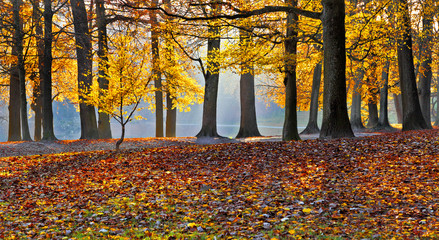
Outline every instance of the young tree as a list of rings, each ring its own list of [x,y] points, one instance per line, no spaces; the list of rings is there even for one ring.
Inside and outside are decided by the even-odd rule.
[[[75,32],[78,78],[78,88],[80,92],[79,98],[80,102],[79,104],[81,125],[81,139],[96,139],[99,137],[97,127],[95,110],[94,106],[84,103],[85,96],[89,94],[92,83],[92,51],[91,38],[89,30],[87,12],[85,7],[84,0],[70,0],[73,17],[73,21]]]
[[[142,43],[134,37],[134,32],[130,31],[122,32],[113,37],[112,41],[113,45],[113,50],[109,55],[108,70],[107,74],[109,82],[108,89],[100,88],[98,84],[94,84],[89,94],[85,96],[84,103],[96,106],[101,110],[105,112],[119,123],[121,127],[121,134],[120,138],[116,143],[116,150],[119,150],[122,143],[125,137],[126,125],[135,118],[141,118],[140,115],[135,116],[138,111],[143,110],[139,106],[142,100],[151,103],[151,98],[147,95],[153,92],[147,87],[152,79],[151,70],[148,65],[150,59],[148,57],[149,46]]]

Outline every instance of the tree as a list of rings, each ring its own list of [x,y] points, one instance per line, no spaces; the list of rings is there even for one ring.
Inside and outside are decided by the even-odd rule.
[[[329,138],[354,137],[348,117],[346,102],[346,77],[345,73],[346,69],[345,32],[344,22],[345,16],[344,0],[322,0],[322,4],[324,9],[322,14],[323,34],[324,62],[324,77],[323,116],[322,127],[320,133],[320,138]]]
[[[160,35],[156,11],[151,11],[150,15],[151,23],[151,35],[152,57],[152,62],[154,74],[154,84],[156,89],[155,98],[155,102],[156,108],[155,106],[156,118],[156,137],[164,137],[163,128],[164,128],[163,123],[163,100],[162,81],[162,77],[161,73],[159,69],[159,60],[160,56],[159,49],[159,33]],[[152,3],[153,6],[157,6],[157,0],[153,0]]]
[[[98,30],[98,58],[99,56],[98,65],[99,70],[98,73],[98,80],[100,88],[104,89],[108,89],[108,77],[107,73],[108,67],[108,41],[107,30],[105,0],[96,0],[96,22]],[[99,111],[98,116],[98,130],[99,138],[103,139],[107,139],[112,138],[111,130],[110,119],[109,115],[103,111]]]
[[[298,14],[290,12],[287,16],[287,21],[285,45],[285,53],[286,57],[285,68],[285,78],[284,82],[286,91],[285,94],[285,117],[282,135],[282,140],[286,141],[293,140],[300,140],[297,128],[297,113],[296,109],[297,103],[296,80],[297,57],[296,56],[297,50],[298,32],[297,34]],[[289,0],[285,2],[289,5],[293,7],[297,7],[297,0]]]
[[[20,107],[22,135],[22,139],[25,141],[30,141],[32,140],[30,136],[28,121],[27,109],[26,88],[26,75],[24,58],[23,53],[23,29],[22,20],[20,15],[20,11],[22,4],[22,0],[13,0],[13,8],[14,30],[15,30],[14,37],[14,47],[16,48],[17,56],[17,64],[16,66],[18,71],[20,94]]]
[[[242,138],[249,137],[262,136],[261,135],[258,129],[256,115],[255,99],[254,82],[254,62],[244,62],[245,60],[241,63],[240,86],[240,104],[241,110],[240,123],[240,127],[236,138]],[[241,51],[246,52],[247,45],[252,41],[251,36],[251,31],[249,32],[240,28],[239,34],[241,50]]]
[[[218,22],[211,22],[208,26],[208,33],[209,35],[207,43],[207,68],[205,72],[203,71],[205,82],[205,90],[203,108],[202,122],[202,126],[200,131],[195,137],[219,137],[219,134],[217,132],[217,98],[218,94],[219,74],[219,70],[220,64],[216,58],[219,56],[221,40],[220,37],[221,31],[221,27]],[[215,9],[215,11],[219,11],[219,9]]]
[[[390,61],[387,61],[385,66],[382,72],[382,76],[383,84],[381,89],[380,90],[380,108],[379,119],[377,125],[376,124],[375,129],[380,130],[384,129],[387,130],[394,130],[394,128],[390,125],[388,115],[388,93],[389,75]]]
[[[42,82],[42,104],[43,126],[43,136],[42,140],[50,141],[57,140],[54,134],[53,123],[52,96],[52,49],[53,35],[52,31],[53,19],[53,15],[52,4],[50,0],[44,0],[44,10],[43,14],[44,18],[44,49],[42,65],[42,76],[41,74]]]
[[[75,33],[77,60],[78,82],[78,88],[80,92],[79,98],[80,102],[79,104],[81,125],[81,139],[95,139],[99,138],[96,120],[95,110],[94,106],[84,103],[85,96],[89,94],[92,83],[92,50],[91,39],[88,24],[87,12],[85,7],[84,0],[70,0],[73,17],[73,21]]]
[[[310,106],[310,110],[308,123],[306,127],[301,133],[302,134],[313,134],[318,133],[321,131],[320,130],[317,123],[319,104],[318,99],[319,101],[319,95],[321,82],[322,68],[322,64],[320,61],[315,67],[314,69],[313,76],[312,88]]]
[[[407,0],[398,0],[398,22],[400,25],[402,33],[398,38],[397,41],[398,65],[399,69],[400,83],[402,99],[403,123],[402,131],[424,129],[428,128],[428,127],[425,121],[420,107],[418,94],[416,86],[416,81],[413,58],[411,32],[410,17],[408,7]]]
[[[431,6],[434,6],[434,2],[430,1],[425,1],[422,5],[422,30],[421,45],[420,56],[421,54],[420,74],[418,86],[419,98],[421,110],[426,123],[428,128],[432,128],[431,123],[431,93],[432,71],[432,51],[433,29],[434,8]]]
[[[355,80],[354,87],[352,91],[351,117],[350,120],[351,125],[354,130],[361,130],[365,129],[365,127],[362,121],[361,111],[362,103],[361,105],[362,100],[362,96],[361,89],[362,81],[364,77],[364,71],[363,69],[359,69],[355,75]]]
[[[142,43],[145,39],[139,40],[134,37],[135,31],[131,31],[123,29],[112,38],[113,47],[113,51],[109,53],[108,68],[107,74],[109,83],[108,89],[100,88],[98,84],[94,84],[91,91],[85,97],[84,103],[96,106],[117,121],[121,127],[121,135],[119,139],[116,143],[116,150],[119,150],[120,146],[123,142],[125,137],[126,125],[133,120],[133,118],[139,119],[143,118],[135,113],[145,108],[139,106],[142,100],[150,104],[152,91],[147,88],[152,78],[152,71],[148,66],[149,60],[148,56],[149,46]]]

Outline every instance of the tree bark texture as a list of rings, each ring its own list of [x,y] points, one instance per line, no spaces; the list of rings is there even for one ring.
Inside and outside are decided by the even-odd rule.
[[[94,106],[86,104],[82,101],[86,100],[83,94],[89,94],[92,83],[92,50],[91,39],[88,24],[87,12],[85,7],[84,0],[70,0],[71,4],[75,34],[78,71],[78,88],[83,93],[79,95],[80,102],[79,106],[80,110],[81,130],[81,139],[98,139],[98,133],[95,110]]]
[[[96,20],[98,31],[98,51],[97,53],[99,58],[98,69],[98,81],[100,89],[107,90],[109,84],[107,70],[108,72],[108,42],[105,9],[105,0],[96,0],[96,13],[97,17]],[[98,118],[98,133],[100,139],[108,139],[112,138],[111,128],[110,121],[110,117],[107,113],[99,111]]]
[[[412,47],[411,30],[410,19],[407,0],[398,0],[399,4],[398,10],[400,12],[398,21],[401,23],[402,31],[402,36],[399,36],[397,40],[397,48],[398,62],[400,81],[402,100],[403,124],[402,131],[424,129],[428,128],[421,111],[418,94],[416,86],[416,81],[414,67]]]
[[[320,132],[320,138],[329,138],[354,137],[349,120],[346,102],[346,78],[345,74],[346,62],[345,39],[345,5],[343,0],[322,0],[323,10],[322,16],[323,32],[324,60],[324,86],[323,117],[322,128]]]
[[[242,72],[240,78],[240,110],[241,114],[240,119],[240,127],[236,138],[241,138],[250,137],[261,136],[257,124],[256,111],[255,100],[254,77],[254,68],[252,62],[241,63],[241,70]],[[251,41],[250,33],[244,30],[240,30],[240,41],[242,42]],[[245,51],[245,49],[241,49],[241,51]]]
[[[9,96],[9,107],[8,105],[9,114],[8,129],[9,127],[8,136],[8,141],[22,141],[21,130],[20,110],[21,106],[20,84],[19,71],[18,64],[16,63],[11,66],[10,73],[10,80],[9,89],[10,87]],[[12,46],[12,56],[18,56],[18,50],[15,43]],[[16,31],[14,31],[13,39],[17,39]]]
[[[9,104],[8,108],[9,112],[8,129],[9,127],[8,136],[8,141],[22,141],[21,134],[20,109],[20,90],[19,83],[18,68],[14,65],[10,71],[10,85],[9,100]]]
[[[285,62],[285,87],[286,91],[285,100],[285,118],[283,128],[282,136],[282,140],[286,141],[295,140],[300,140],[300,138],[297,127],[297,100],[296,79],[297,57],[296,58],[297,50],[298,33],[297,31],[298,19],[298,15],[294,13],[288,13],[287,18],[287,23],[286,30],[287,28],[285,43],[285,54],[287,58]],[[297,0],[287,0],[288,5],[293,7],[297,6]]]
[[[166,133],[165,131],[166,137],[176,137],[176,125],[177,109],[175,108],[173,108],[173,99],[168,92],[166,95],[167,110],[166,111]]]
[[[374,101],[369,101],[368,104],[369,120],[368,118],[367,128],[374,128],[378,123],[378,110],[377,103],[373,102]]]
[[[22,0],[13,0],[13,11],[14,31],[15,29],[14,36],[14,45],[16,49],[17,57],[17,66],[19,79],[20,95],[20,113],[22,137],[22,140],[27,141],[32,141],[30,134],[28,121],[26,91],[26,74],[24,62],[23,49],[23,28],[22,21],[20,15],[20,9],[22,4]]]
[[[393,94],[394,103],[395,107],[395,109],[397,117],[398,124],[402,124],[403,119],[402,112],[402,99],[401,94]]]
[[[210,36],[208,40],[207,53],[208,64],[207,62],[208,69],[204,76],[205,80],[205,91],[203,107],[202,122],[202,127],[200,131],[195,137],[219,137],[219,134],[217,132],[217,104],[218,90],[219,78],[218,63],[214,62],[210,62],[220,50],[220,40],[219,36],[220,32],[220,26],[210,25],[208,30]],[[213,71],[211,70],[211,66],[213,67]]]
[[[423,4],[422,22],[423,28],[422,32],[421,47],[421,68],[418,86],[419,98],[421,110],[424,118],[426,122],[428,128],[432,128],[431,121],[431,93],[432,71],[432,57],[433,23],[434,11],[429,9],[431,6],[426,7],[426,3]]]
[[[54,133],[53,122],[52,95],[52,43],[53,39],[52,28],[52,23],[53,15],[52,4],[50,0],[44,0],[44,10],[43,14],[44,18],[44,50],[41,75],[42,79],[42,104],[43,126],[43,135],[42,140],[50,141],[57,140]]]
[[[163,97],[162,84],[161,73],[159,67],[160,56],[159,51],[159,37],[160,31],[159,33],[158,26],[157,15],[156,11],[150,11],[151,27],[151,38],[152,58],[154,85],[156,89],[155,96],[155,101],[156,113],[155,111],[156,119],[156,132],[155,137],[163,137],[164,135],[163,128],[164,121],[163,114],[164,116],[163,105]],[[153,5],[157,6],[157,0],[153,0]]]
[[[364,70],[360,69],[357,73],[357,77],[356,75],[354,87],[352,95],[351,112],[351,116],[350,121],[352,129],[357,130],[361,130],[365,129],[365,127],[362,121],[361,109],[362,107],[361,103],[362,101],[362,97],[360,92],[362,82],[364,75]]]
[[[318,119],[318,113],[319,105],[318,101],[319,97],[321,80],[322,68],[322,64],[320,61],[315,67],[314,69],[313,76],[312,88],[310,106],[310,110],[308,123],[306,127],[301,133],[302,134],[312,134],[319,133],[320,131],[317,121]]]

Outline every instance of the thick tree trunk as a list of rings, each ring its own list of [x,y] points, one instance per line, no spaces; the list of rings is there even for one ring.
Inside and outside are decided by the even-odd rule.
[[[8,123],[9,127],[8,136],[8,141],[22,141],[21,130],[20,110],[21,106],[20,85],[19,73],[18,64],[16,63],[10,68],[10,80],[9,89],[10,87],[9,96],[9,105],[8,109],[9,111],[9,119]],[[18,50],[14,43],[12,46],[12,55],[18,56]],[[13,39],[16,39],[16,32],[14,32]]]
[[[368,104],[369,117],[368,122],[366,126],[368,128],[374,128],[378,123],[378,110],[377,103],[373,102],[374,101],[369,101]]]
[[[421,111],[416,85],[416,81],[414,68],[412,47],[410,17],[408,7],[407,0],[398,0],[400,6],[398,7],[399,13],[399,21],[401,24],[402,36],[397,38],[397,47],[400,81],[402,100],[403,124],[402,131],[424,129],[428,128]]]
[[[220,40],[219,36],[220,32],[220,26],[216,26],[210,25],[208,30],[211,37],[208,39],[207,56],[208,61],[207,65],[208,67],[207,71],[204,76],[205,80],[205,91],[203,107],[202,127],[200,131],[195,137],[219,137],[219,134],[217,132],[217,102],[218,90],[219,78],[218,63],[212,60],[220,49]]]
[[[156,11],[150,11],[151,27],[151,40],[152,56],[152,60],[154,79],[154,85],[156,89],[155,96],[155,101],[156,113],[155,111],[156,119],[156,132],[155,137],[164,137],[163,128],[164,130],[163,122],[164,124],[163,117],[164,113],[163,108],[163,96],[161,74],[159,64],[160,59],[159,48],[159,37],[160,31],[159,33]],[[157,4],[157,0],[153,0],[153,5],[156,6]]]
[[[423,25],[421,44],[421,69],[418,86],[419,97],[421,110],[424,118],[426,122],[428,128],[432,128],[431,121],[431,93],[432,71],[432,51],[433,29],[433,23],[434,11],[429,9],[431,6],[426,7],[424,2],[423,11],[423,17],[422,21]]]
[[[383,70],[382,75],[383,85],[381,89],[380,90],[380,109],[378,123],[375,127],[375,129],[380,130],[384,129],[389,130],[394,130],[394,128],[390,126],[388,115],[388,88],[389,72],[390,62],[387,62],[385,67]]]
[[[100,89],[107,90],[109,82],[107,73],[108,69],[108,43],[106,22],[105,17],[105,0],[96,0],[96,14],[97,16],[96,21],[98,29],[98,51],[97,53],[99,58],[98,71],[98,81]],[[99,138],[104,139],[108,139],[112,138],[110,121],[110,117],[107,113],[99,111],[98,117],[98,130]]]
[[[167,109],[166,114],[166,137],[176,137],[176,121],[177,113],[176,108],[173,108],[173,98],[168,94],[167,93],[166,96]]]
[[[345,29],[344,25],[345,15],[345,5],[343,0],[322,0],[323,10],[322,18],[323,30],[324,66],[324,88],[323,117],[322,128],[320,132],[320,138],[331,138],[354,137],[349,120],[346,102],[346,78],[345,74],[346,62],[345,39]]]
[[[283,131],[282,140],[286,141],[295,140],[300,140],[300,138],[297,127],[297,100],[296,79],[297,57],[296,58],[297,51],[298,31],[297,33],[298,15],[294,13],[288,13],[287,18],[287,30],[285,42],[285,54],[287,58],[285,62],[285,87],[286,91],[285,102],[285,118],[283,127]],[[288,5],[295,7],[297,6],[297,0],[287,0]]]
[[[241,70],[245,73],[241,73],[240,80],[240,108],[241,106],[240,128],[236,137],[237,138],[243,138],[248,137],[261,136],[261,135],[258,129],[256,115],[255,97],[254,84],[254,72],[253,63],[245,62],[247,63],[241,63]],[[241,29],[240,34],[240,41],[243,43],[247,41],[251,41],[251,37],[249,33]],[[245,48],[240,50],[245,51]]]
[[[362,97],[360,92],[362,82],[364,75],[364,70],[360,69],[357,73],[358,74],[356,77],[353,91],[352,95],[351,112],[351,116],[350,121],[352,129],[357,130],[361,130],[365,129],[365,127],[362,121],[361,109],[362,107],[361,103],[362,101]]]
[[[317,121],[318,119],[318,113],[319,105],[318,101],[320,90],[321,79],[322,69],[322,63],[320,62],[314,67],[313,79],[311,96],[310,107],[309,121],[306,127],[301,133],[302,134],[312,134],[319,133],[320,131]]]
[[[20,90],[19,83],[18,68],[14,65],[10,71],[10,82],[9,105],[9,118],[8,123],[9,127],[8,136],[8,141],[22,141],[21,134],[20,109]]]
[[[71,4],[75,34],[78,71],[78,87],[82,93],[87,94],[90,92],[90,88],[92,84],[92,50],[91,39],[88,26],[87,12],[85,7],[84,0],[70,0]],[[79,106],[80,110],[81,130],[81,139],[98,139],[98,134],[95,110],[94,106],[90,105],[84,103],[85,98],[83,94],[80,94],[79,98],[80,102]]]
[[[14,38],[14,45],[16,49],[17,57],[17,66],[19,79],[20,97],[20,107],[22,135],[22,140],[26,141],[30,141],[32,140],[30,136],[28,121],[27,109],[26,88],[26,75],[24,63],[23,48],[23,28],[21,19],[20,14],[20,9],[22,4],[22,0],[12,0],[13,6],[13,11],[14,31],[15,29]]]
[[[42,103],[43,125],[43,136],[42,140],[50,141],[57,140],[54,134],[53,123],[52,95],[52,42],[53,38],[52,31],[52,20],[53,16],[52,5],[50,0],[44,0],[44,14],[43,12],[44,20],[44,50],[42,68],[40,73],[42,73]]]

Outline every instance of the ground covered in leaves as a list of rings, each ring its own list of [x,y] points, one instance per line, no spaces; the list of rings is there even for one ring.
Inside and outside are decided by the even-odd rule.
[[[150,238],[155,239],[216,239],[239,238],[262,239],[310,239],[388,239],[439,238],[439,130],[386,134],[354,139],[324,140],[311,140],[295,142],[264,142],[177,146],[121,151],[103,151],[0,158],[0,239],[24,238],[41,239],[97,238],[134,239]]]

